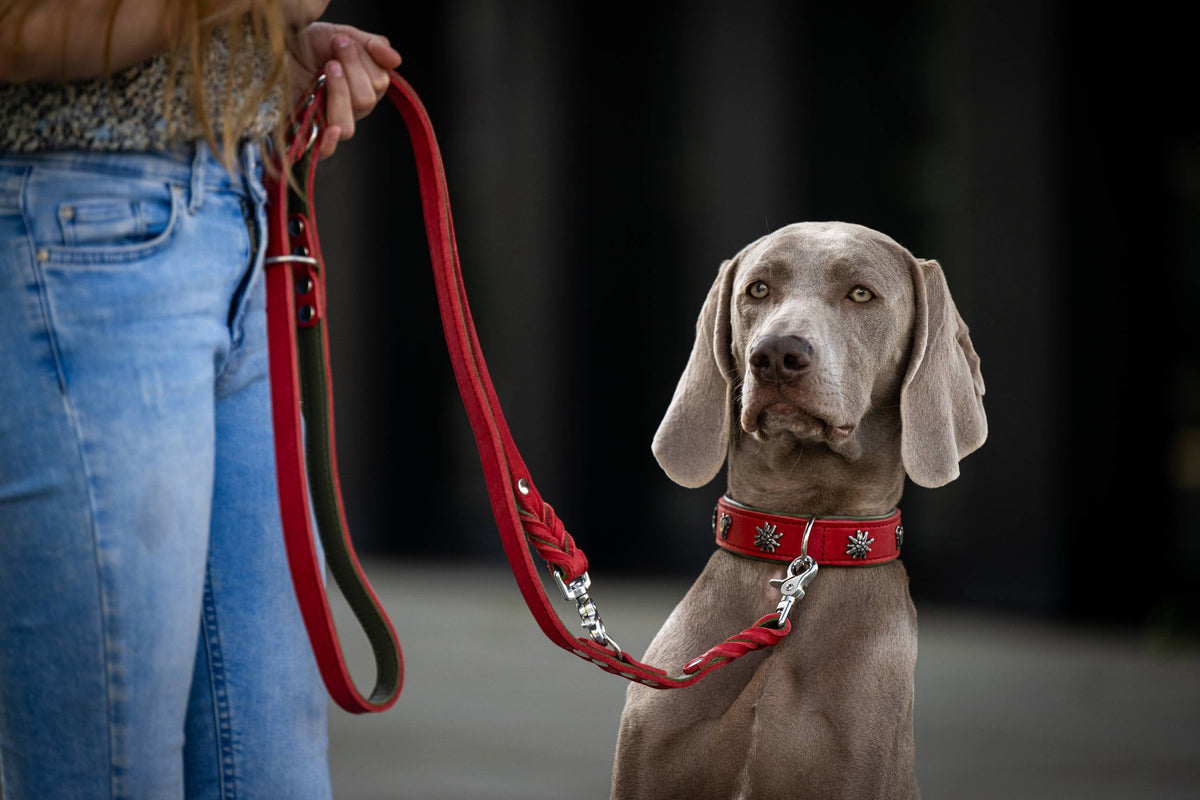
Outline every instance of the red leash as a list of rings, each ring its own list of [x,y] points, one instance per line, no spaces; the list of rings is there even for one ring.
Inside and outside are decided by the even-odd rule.
[[[268,193],[268,246],[266,254],[267,319],[277,478],[285,542],[295,591],[323,680],[337,705],[353,713],[385,710],[397,700],[403,680],[403,664],[399,643],[387,615],[369,585],[357,559],[345,520],[338,479],[327,341],[325,334],[325,269],[318,242],[311,201],[317,154],[313,146],[323,119],[325,97],[320,82],[298,113],[286,158],[300,187],[291,186],[280,171],[265,177]],[[377,671],[376,684],[368,697],[359,693],[346,667],[327,600],[309,500],[330,572],[367,635],[374,654]]]
[[[402,680],[403,665],[394,630],[361,571],[345,526],[335,464],[327,345],[324,336],[324,265],[320,255],[310,200],[316,157],[313,146],[323,121],[324,93],[319,84],[299,111],[287,159],[302,182],[302,194],[278,179],[269,185],[268,323],[279,485],[285,535],[296,593],[322,675],[334,700],[348,712],[382,711],[396,701]],[[671,673],[625,655],[606,632],[588,592],[587,559],[538,492],[510,434],[480,348],[463,285],[441,157],[428,115],[412,88],[393,71],[387,95],[406,125],[414,152],[438,301],[450,358],[476,442],[497,526],[518,587],[537,623],[552,642],[610,672],[659,689],[690,686],[710,672],[748,652],[776,644],[791,630],[783,606]],[[377,683],[369,697],[361,696],[347,672],[324,592],[312,532],[308,499],[310,490],[330,571],[369,637],[377,663]],[[545,595],[529,547],[547,562],[563,595],[576,603],[587,638],[569,633]],[[783,600],[797,599],[816,568],[815,561],[802,577],[789,569]],[[308,450],[305,458],[299,404],[303,396]],[[306,480],[305,461],[314,481]]]

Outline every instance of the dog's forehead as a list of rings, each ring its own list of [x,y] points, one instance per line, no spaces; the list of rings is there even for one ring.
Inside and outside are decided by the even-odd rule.
[[[816,270],[824,272],[851,271],[865,269],[892,271],[903,264],[907,251],[888,236],[864,226],[847,223],[798,223],[781,229],[759,241],[743,259],[743,270],[768,270],[806,273]]]

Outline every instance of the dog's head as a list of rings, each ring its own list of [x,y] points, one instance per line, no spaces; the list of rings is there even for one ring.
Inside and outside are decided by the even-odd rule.
[[[707,484],[721,469],[732,434],[767,440],[785,436],[803,445],[820,444],[851,462],[862,458],[874,420],[899,406],[902,462],[909,477],[921,486],[938,487],[959,476],[958,461],[983,444],[987,431],[979,360],[937,262],[917,259],[890,238],[865,227],[843,223],[802,223],[785,227],[749,245],[723,265],[701,311],[692,353],[652,445],[657,460],[672,479],[690,488]]]

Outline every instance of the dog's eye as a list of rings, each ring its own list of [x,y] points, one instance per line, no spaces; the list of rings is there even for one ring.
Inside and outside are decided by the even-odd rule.
[[[747,294],[754,298],[759,299],[765,298],[769,293],[769,288],[765,282],[760,280],[751,283],[747,289]]]
[[[875,297],[874,293],[862,286],[855,286],[846,297],[857,303],[864,303],[869,301]]]

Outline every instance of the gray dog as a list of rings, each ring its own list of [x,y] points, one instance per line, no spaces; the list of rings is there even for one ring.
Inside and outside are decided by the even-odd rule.
[[[654,455],[672,480],[695,488],[711,482],[728,458],[727,498],[737,506],[785,516],[876,520],[894,513],[907,475],[920,486],[939,487],[959,476],[958,461],[984,443],[987,433],[979,360],[937,262],[918,259],[886,235],[846,223],[800,223],[766,235],[723,264],[701,311],[694,348],[653,444]],[[736,660],[691,688],[663,691],[631,683],[620,725],[613,784],[613,798],[916,798],[912,722],[917,626],[906,571],[898,559],[867,566],[827,566],[812,577],[807,596],[791,610],[792,633],[775,648]],[[648,661],[665,666],[681,664],[771,610],[781,595],[768,581],[782,575],[781,565],[719,548],[645,653]],[[875,538],[852,534],[847,552],[865,556]],[[755,544],[767,555],[775,528],[765,523]],[[898,529],[892,559],[903,539]]]

